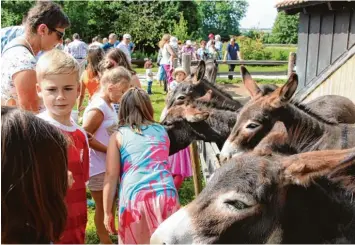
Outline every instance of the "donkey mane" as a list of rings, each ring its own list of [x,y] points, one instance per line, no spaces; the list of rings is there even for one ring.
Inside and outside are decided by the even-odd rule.
[[[202,82],[208,87],[212,89],[218,90],[222,95],[228,98],[233,100],[233,97],[223,88],[222,87],[215,84],[210,83],[207,79],[204,78],[200,81]]]
[[[234,105],[229,104],[225,102],[224,102],[221,104],[217,102],[217,99],[213,98],[212,100],[208,102],[206,101],[189,101],[184,105],[189,105],[196,106],[196,107],[208,110],[214,110],[212,109],[219,110],[223,110],[228,111],[235,112],[240,108]]]
[[[339,124],[335,122],[326,118],[314,111],[305,104],[302,103],[298,101],[294,101],[290,103],[292,104],[302,111],[314,118],[321,122],[325,123],[326,124],[332,125],[336,125]]]

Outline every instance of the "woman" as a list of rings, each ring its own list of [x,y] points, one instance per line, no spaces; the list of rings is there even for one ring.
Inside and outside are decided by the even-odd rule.
[[[2,52],[2,60],[7,62],[1,62],[1,105],[17,106],[26,110],[34,112],[38,112],[42,107],[36,92],[36,74],[35,70],[36,60],[36,55],[41,51],[47,51],[52,49],[59,43],[61,43],[64,35],[65,29],[69,27],[70,23],[68,18],[59,6],[51,1],[37,1],[37,4],[29,11],[25,26],[25,34],[13,40],[7,44]]]
[[[89,48],[88,52],[88,56],[87,58],[88,64],[86,69],[81,76],[80,82],[81,84],[81,90],[80,97],[79,95],[77,106],[78,104],[78,110],[81,111],[85,109],[83,105],[84,97],[85,99],[86,90],[87,88],[89,96],[89,100],[91,100],[92,96],[98,91],[99,91],[99,87],[100,83],[98,79],[99,71],[99,64],[103,58],[105,53],[101,47],[96,45],[94,45]]]
[[[48,244],[58,240],[65,227],[67,215],[67,211],[64,201],[65,195],[68,187],[67,160],[67,149],[68,143],[66,139],[58,129],[32,114],[13,107],[9,107],[1,106],[1,140],[2,144],[1,159],[1,174],[2,178],[1,193],[1,198],[2,202],[1,209],[1,243],[20,243],[24,244],[37,243],[44,243]]]
[[[164,34],[160,42],[159,41],[159,46],[162,50],[162,58],[160,61],[160,65],[163,65],[164,69],[166,73],[167,78],[167,82],[168,82],[167,86],[168,88],[170,84],[173,80],[172,74],[173,70],[172,64],[174,58],[177,58],[177,56],[169,44],[170,39],[170,35],[168,34]]]

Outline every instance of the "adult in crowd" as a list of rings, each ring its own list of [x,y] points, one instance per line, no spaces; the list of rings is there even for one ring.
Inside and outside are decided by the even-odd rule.
[[[210,46],[212,41],[214,41],[215,37],[213,33],[210,33],[208,36],[209,40],[206,45],[206,47],[208,50]]]
[[[123,51],[125,54],[129,63],[131,63],[131,54],[129,45],[131,41],[131,35],[129,34],[124,34],[123,37],[122,41],[117,45],[117,48]]]
[[[135,45],[133,41],[130,41],[129,46],[129,50],[131,54],[133,53],[135,49]]]
[[[117,40],[117,35],[115,33],[111,33],[109,36],[108,42],[104,43],[106,42],[103,42],[103,46],[102,47],[105,52],[106,52],[110,49],[114,47],[115,43]]]
[[[173,80],[172,74],[173,70],[172,63],[174,58],[178,58],[169,44],[170,39],[170,35],[168,34],[164,34],[160,42],[159,41],[159,46],[162,50],[162,57],[160,61],[160,65],[163,65],[164,69],[166,74],[167,84],[166,86],[164,84],[164,90],[165,88],[165,87],[169,87],[170,84]]]
[[[209,52],[207,48],[206,47],[206,41],[204,40],[203,39],[200,43],[200,47],[197,51],[197,56],[198,60],[207,60],[209,55]]]
[[[69,53],[69,50],[68,46],[71,42],[71,39],[70,38],[66,38],[64,42],[64,47],[63,51]]]
[[[191,40],[187,40],[186,43],[186,44],[182,49],[181,53],[184,54],[190,54],[191,56],[191,60],[196,60],[197,58],[195,49],[192,45],[192,44]]]
[[[1,105],[17,106],[30,111],[37,112],[43,108],[37,95],[36,88],[36,74],[35,70],[36,60],[36,55],[41,51],[47,51],[52,49],[59,43],[61,43],[64,35],[65,29],[69,27],[70,23],[68,18],[59,5],[51,1],[38,1],[35,6],[30,9],[25,26],[25,34],[13,40],[6,45],[2,53],[2,60],[7,62],[1,62]]]
[[[222,53],[223,47],[223,43],[221,41],[221,37],[220,35],[216,35],[215,38],[215,47],[217,51],[219,54],[220,59],[222,59],[223,55]]]
[[[108,44],[108,37],[107,39],[106,37],[102,39],[102,43],[104,46],[107,42]]]
[[[85,68],[86,61],[88,49],[88,45],[84,42],[80,40],[80,37],[78,33],[75,33],[73,36],[73,42],[69,43],[68,46],[68,53],[72,55],[77,61],[78,62],[80,67],[79,75],[80,77]]]
[[[242,60],[241,54],[240,52],[239,45],[236,43],[234,38],[231,38],[226,50],[224,58],[224,62],[226,62],[227,58],[229,60]],[[237,65],[233,64],[229,64],[229,72],[234,72],[235,66]],[[228,75],[229,80],[231,80],[233,79],[233,75]]]
[[[64,201],[68,186],[67,153],[68,141],[58,129],[29,112],[24,111],[17,108],[1,106],[1,140],[2,144],[1,159],[1,201],[1,243],[6,244],[48,244],[58,241],[65,227],[67,214],[66,206]]]
[[[103,43],[99,42],[99,36],[95,36],[92,40],[92,42],[89,46],[89,48],[93,46],[100,46],[101,48],[102,44]]]

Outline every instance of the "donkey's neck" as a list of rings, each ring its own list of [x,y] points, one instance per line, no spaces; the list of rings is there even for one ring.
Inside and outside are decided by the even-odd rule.
[[[295,105],[289,104],[282,108],[278,117],[284,124],[287,129],[288,135],[288,144],[299,152],[303,152],[325,148],[324,144],[327,144],[326,140],[329,139],[332,125],[314,114],[301,109]]]

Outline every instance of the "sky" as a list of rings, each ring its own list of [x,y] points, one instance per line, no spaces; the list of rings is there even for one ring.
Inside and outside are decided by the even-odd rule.
[[[277,14],[277,9],[273,6],[277,5],[275,0],[247,0],[249,4],[248,11],[247,9],[246,17],[243,18],[240,24],[241,24],[241,28],[256,28],[254,27],[263,28],[272,28],[275,19]]]

